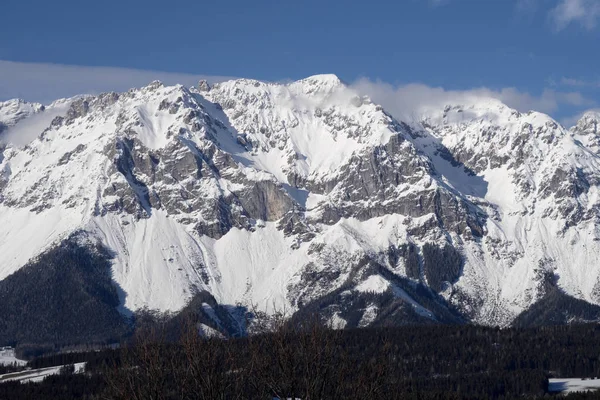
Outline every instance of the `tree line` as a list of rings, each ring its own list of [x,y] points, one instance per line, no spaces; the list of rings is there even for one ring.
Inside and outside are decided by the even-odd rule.
[[[329,330],[317,321],[292,324],[282,319],[274,322],[275,330],[269,333],[237,338],[201,337],[195,321],[189,320],[181,326],[177,335],[165,331],[165,323],[147,324],[136,332],[131,342],[118,349],[53,355],[32,360],[29,365],[36,368],[87,361],[86,373],[82,375],[63,374],[38,384],[0,384],[0,398],[68,399],[73,398],[104,399],[252,399],[290,398],[311,399],[493,399],[540,398],[548,396],[548,378],[591,377],[600,376],[599,325],[554,326],[531,329],[503,329],[469,326],[416,326],[346,330]],[[571,398],[600,398],[598,393],[571,395]]]

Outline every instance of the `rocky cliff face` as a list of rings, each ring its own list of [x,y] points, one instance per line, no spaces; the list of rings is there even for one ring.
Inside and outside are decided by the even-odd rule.
[[[600,270],[594,262],[600,252],[598,225],[598,182],[597,119],[588,115],[570,132],[540,113],[521,114],[495,101],[451,106],[410,125],[400,121],[332,75],[319,75],[288,84],[274,84],[244,79],[211,85],[165,87],[159,82],[124,93],[110,93],[60,101],[46,107],[15,101],[0,104],[0,139],[4,137],[0,158],[0,280],[74,232],[85,231],[113,253],[113,278],[123,290],[121,301],[129,310],[145,306],[167,310],[180,310],[195,292],[208,291],[221,304],[240,304],[270,312],[318,310],[334,326],[363,326],[388,323],[469,321],[505,325],[544,296],[544,275],[557,276],[557,286],[573,297],[592,303],[600,302]],[[12,138],[27,134],[33,139],[19,146]],[[35,115],[42,115],[36,124],[23,125]]]

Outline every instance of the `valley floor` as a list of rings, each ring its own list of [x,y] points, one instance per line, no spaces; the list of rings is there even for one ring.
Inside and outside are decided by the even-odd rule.
[[[174,335],[161,330],[165,325],[148,321],[143,329],[139,329],[126,346],[82,353],[68,352],[35,358],[26,365],[32,370],[14,371],[0,377],[0,399],[31,399],[41,400],[154,398],[158,393],[163,399],[212,398],[388,399],[391,392],[399,399],[539,399],[554,396],[571,399],[600,399],[600,391],[580,392],[600,388],[600,358],[597,350],[600,328],[597,324],[545,327],[533,329],[504,329],[475,326],[408,326],[396,328],[387,327],[345,330],[330,330],[310,324],[301,327],[289,324],[278,325],[269,333],[239,338],[201,338],[191,324]],[[71,369],[58,367],[73,364]]]

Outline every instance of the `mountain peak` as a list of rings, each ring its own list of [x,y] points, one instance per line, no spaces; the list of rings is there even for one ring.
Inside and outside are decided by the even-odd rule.
[[[307,93],[316,92],[331,92],[346,86],[343,81],[338,78],[335,74],[321,74],[315,75],[293,82],[290,86],[295,86],[299,85],[307,89]]]
[[[598,122],[600,122],[600,110],[590,110],[585,112],[579,120],[578,122],[584,123],[588,123],[593,121]]]
[[[0,124],[6,126],[10,126],[14,125],[21,120],[29,116],[39,112],[44,111],[45,107],[41,104],[28,102],[21,99],[14,99],[3,102],[0,102]]]
[[[590,110],[585,112],[578,121],[576,125],[573,129],[574,132],[580,134],[587,134],[598,135],[599,133],[598,128],[600,124],[600,110]]]
[[[432,106],[423,110],[421,120],[426,125],[443,125],[450,126],[455,125],[474,124],[480,127],[484,125],[504,127],[515,126],[517,130],[524,124],[530,124],[536,126],[547,126],[554,129],[559,125],[550,115],[535,111],[522,112],[509,106],[498,99],[490,97],[470,97],[461,99],[453,103],[446,104],[444,108],[437,106]]]
[[[343,83],[337,75],[333,74],[316,74],[300,80],[298,81],[302,82],[319,83],[331,85],[339,85]]]
[[[151,82],[146,86],[142,89],[153,90],[155,90],[164,87],[164,85],[162,81],[158,80],[155,80]]]
[[[591,118],[596,119],[600,119],[600,109],[597,109],[593,110],[589,110],[584,113],[581,118],[582,119],[589,119]]]

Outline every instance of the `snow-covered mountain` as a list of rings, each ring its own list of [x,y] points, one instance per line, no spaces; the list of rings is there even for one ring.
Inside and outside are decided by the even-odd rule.
[[[495,100],[480,100],[472,104],[450,105],[410,124],[400,121],[332,75],[319,75],[284,85],[244,79],[209,85],[165,87],[159,82],[123,93],[110,93],[59,100],[47,106],[14,100],[0,104],[0,281],[76,232],[106,247],[113,255],[113,279],[122,290],[122,307],[132,310],[144,307],[178,311],[199,291],[209,291],[219,304],[252,307],[268,312],[317,310],[337,327],[390,323],[472,321],[476,323],[507,325],[549,293],[548,281],[567,296],[600,305],[600,203],[599,192],[600,162],[599,115],[587,114],[570,132],[542,113],[519,113]]]

